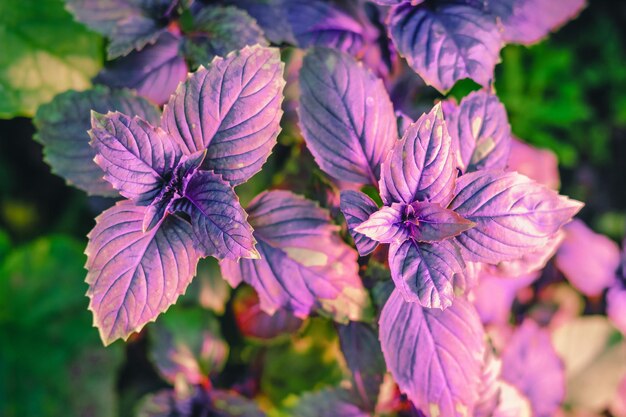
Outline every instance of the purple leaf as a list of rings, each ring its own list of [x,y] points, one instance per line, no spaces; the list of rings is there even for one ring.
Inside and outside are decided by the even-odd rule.
[[[554,256],[565,236],[565,231],[562,229],[553,235],[545,245],[528,252],[521,257],[510,261],[504,261],[497,264],[488,266],[494,273],[504,278],[521,276],[534,273],[544,268],[549,260]]]
[[[332,49],[322,48],[314,48],[306,55],[300,74],[301,97],[298,113],[303,134],[308,146],[322,170],[337,180],[377,185],[381,162],[398,138],[397,127],[393,107],[382,82],[349,55]]]
[[[529,45],[537,42],[569,21],[577,16],[585,6],[586,0],[487,0],[486,5],[487,10],[497,16],[503,28],[503,39],[508,43],[518,43]]]
[[[465,172],[470,172],[482,169],[506,169],[511,145],[511,133],[505,108],[495,95],[480,91],[471,93],[462,100],[458,107],[451,100],[444,103],[443,109],[447,127],[454,144],[454,148],[458,150],[460,159],[460,168]]]
[[[387,204],[394,202],[403,202],[408,204],[417,201],[426,201],[439,204],[445,208],[452,198],[457,174],[455,166],[456,162],[451,146],[451,139],[448,133],[443,117],[443,113],[440,105],[436,105],[429,114],[424,114],[408,128],[401,141],[396,142],[382,165],[381,172],[380,191],[383,201]]]
[[[161,35],[167,32],[165,28],[151,17],[139,15],[129,15],[117,23],[110,36],[111,39],[107,48],[107,58],[110,60],[127,55],[134,50],[139,51],[148,45],[154,44]]]
[[[410,3],[414,6],[416,6],[423,2],[425,0],[369,0],[377,4],[385,6],[389,6],[399,4],[406,3]]]
[[[248,12],[258,23],[263,30],[266,36],[272,43],[277,44],[285,43],[292,44],[296,43],[289,23],[283,5],[283,0],[266,0],[262,1],[254,0],[230,0],[230,3]]]
[[[456,237],[467,260],[492,263],[519,258],[523,255],[547,244],[554,234],[578,212],[583,204],[559,195],[554,191],[517,173],[505,173],[490,171],[478,171],[463,175],[457,180],[455,197],[448,207],[465,218],[474,222],[476,226]]]
[[[183,211],[190,216],[195,239],[201,249],[203,256],[214,256],[220,259],[226,258],[236,260],[241,257],[257,259],[260,255],[254,247],[256,242],[252,234],[252,229],[247,221],[247,215],[240,205],[239,200],[232,187],[218,175],[210,171],[197,171],[183,181],[183,197],[174,204],[173,211]]]
[[[459,79],[470,78],[482,86],[488,86],[492,80],[495,66],[499,59],[499,53],[503,44],[495,19],[478,8],[467,5],[441,2],[430,5],[414,6],[410,4],[400,4],[392,9],[389,18],[389,33],[400,54],[406,58],[409,64],[427,83],[442,92],[449,90]]]
[[[406,205],[398,203],[394,203],[390,206],[385,206],[372,214],[367,219],[354,229],[356,233],[361,234],[370,239],[382,243],[392,243],[396,242],[401,243],[411,237],[411,228],[412,224],[407,221],[405,226],[405,214],[410,205]]]
[[[362,410],[351,401],[353,401],[351,393],[342,388],[328,388],[314,393],[305,393],[301,398],[293,410],[291,410],[292,415],[300,417],[370,417],[370,414]]]
[[[443,311],[436,309],[426,309],[416,303],[406,303],[398,291],[394,291],[383,309],[380,319],[380,338],[383,352],[387,365],[402,392],[406,393],[411,401],[429,417],[444,416],[454,416],[463,417],[471,415],[475,403],[478,399],[478,395],[484,352],[483,329],[474,308],[464,299],[458,298],[451,307]]]
[[[257,44],[267,46],[267,42],[263,36],[263,32],[256,22],[246,11],[230,6],[207,6],[200,10],[193,18],[193,28],[187,36],[185,41],[184,48],[186,58],[192,62],[192,68],[211,62],[215,56],[225,56],[232,51]]]
[[[526,176],[555,190],[558,190],[560,186],[560,179],[558,167],[558,160],[555,153],[547,149],[540,149],[525,143],[518,139],[514,138],[511,142],[511,150],[507,164],[508,170],[517,172]]]
[[[616,327],[621,331],[623,335],[626,335],[626,288],[623,284],[619,283],[609,289],[606,296],[607,312],[607,316]]]
[[[89,285],[90,310],[94,312],[94,325],[99,329],[102,340],[107,345],[119,338],[125,339],[133,332],[138,331],[148,322],[153,320],[175,302],[179,295],[183,293],[194,275],[199,255],[194,248],[193,234],[190,225],[176,215],[167,216],[160,225],[145,234],[141,231],[146,208],[134,205],[127,200],[107,210],[96,219],[96,225],[89,234],[89,242],[86,249],[88,274],[86,280]]]
[[[392,277],[399,291],[407,302],[416,302],[427,308],[445,309],[452,305],[455,295],[455,289],[465,290],[465,278],[463,274],[465,264],[458,248],[450,240],[433,243],[420,243],[410,240],[392,243],[389,250],[389,263]]]
[[[319,207],[314,202],[285,191],[272,191],[261,194],[250,205],[248,209],[250,223],[255,230],[254,235],[261,258],[257,260],[242,259],[238,262],[227,260],[221,262],[222,271],[225,279],[234,286],[243,281],[255,288],[259,295],[261,308],[271,315],[280,308],[285,308],[301,319],[306,317],[312,309],[322,308],[325,303],[343,299],[344,294],[362,293],[363,289],[357,270],[356,253],[338,237],[336,226],[332,225],[327,211]],[[347,301],[336,307],[344,310],[352,307]],[[356,321],[359,315],[350,311],[346,314]]]
[[[531,320],[526,320],[511,338],[502,354],[502,379],[510,383],[521,391],[530,401],[534,417],[552,417],[564,399],[565,391],[565,380],[564,367],[553,346],[549,331],[541,328]]]
[[[565,276],[573,286],[587,296],[597,296],[616,281],[616,274],[621,258],[618,245],[606,236],[595,233],[584,224],[581,220],[575,219],[564,227],[565,233],[565,238],[557,252],[555,260],[556,266]]]
[[[121,88],[125,87],[137,90],[138,94],[151,100],[158,104],[164,104],[180,83],[184,80],[188,70],[184,58],[179,54],[180,39],[169,33],[165,33],[153,44],[149,45],[140,51],[136,51],[111,63],[97,75],[95,81],[115,88]]]
[[[174,168],[181,156],[180,148],[164,130],[152,127],[149,123],[138,117],[131,118],[117,112],[104,115],[92,112],[92,129],[88,132],[92,140],[90,144],[96,151],[95,161],[105,173],[104,178],[124,196],[142,205],[147,205],[157,196],[165,182],[166,175]]]
[[[44,159],[51,167],[52,172],[64,178],[68,184],[74,185],[89,194],[111,197],[118,195],[117,191],[103,178],[104,173],[100,167],[94,163],[95,151],[89,144],[89,137],[87,133],[91,125],[90,113],[92,109],[97,112],[118,111],[124,113],[137,115],[150,123],[158,123],[160,113],[158,109],[147,101],[124,90],[113,91],[101,86],[95,86],[94,89],[81,92],[71,91],[58,95],[49,103],[40,106],[34,119],[34,123],[38,131],[34,138],[43,145]]]
[[[141,3],[133,0],[66,0],[67,8],[75,17],[80,22],[86,25],[97,32],[107,36],[111,36],[118,22],[131,15],[140,15],[142,12]]]
[[[360,406],[363,410],[374,411],[386,368],[377,333],[370,325],[363,323],[351,322],[347,325],[340,325],[338,329],[339,339],[342,351],[348,366],[352,373],[353,388],[352,401]]]
[[[209,150],[205,161],[206,168],[222,175],[224,179],[234,185],[244,182],[261,169],[276,142],[280,128],[282,93],[285,82],[282,77],[283,67],[278,49],[262,47],[257,45],[230,54],[225,58],[216,58],[206,68],[202,67],[188,78],[186,82],[180,85],[165,107],[162,118],[162,126],[180,140],[189,153],[205,149]]]
[[[357,250],[361,256],[365,256],[374,251],[378,245],[377,242],[354,230],[359,225],[363,222],[368,219],[371,214],[378,210],[378,206],[370,197],[363,193],[351,190],[341,191],[340,198],[340,208],[346,220],[347,226],[350,233],[354,240]]]

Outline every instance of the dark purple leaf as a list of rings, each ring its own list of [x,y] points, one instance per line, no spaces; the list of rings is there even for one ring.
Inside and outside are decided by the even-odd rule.
[[[101,113],[112,111],[119,111],[123,113],[137,115],[152,124],[158,123],[160,113],[158,109],[147,101],[124,90],[112,90],[99,85],[90,90],[81,92],[71,91],[58,95],[49,103],[40,106],[34,120],[38,131],[34,138],[43,145],[44,160],[51,166],[52,172],[64,178],[68,183],[90,194],[110,197],[118,195],[117,191],[103,178],[104,172],[94,163],[95,151],[89,144],[89,137],[87,133],[91,125],[91,110]]]
[[[361,256],[365,256],[374,251],[378,245],[378,243],[362,234],[354,231],[356,227],[369,218],[370,215],[378,210],[377,204],[369,197],[365,194],[360,192],[349,190],[340,192],[340,208],[346,220],[347,226],[350,233],[354,240],[357,250]]]
[[[476,312],[466,300],[458,298],[450,308],[443,310],[424,308],[417,303],[406,303],[397,289],[392,294],[382,311],[379,324],[382,349],[387,365],[402,392],[406,393],[412,402],[429,417],[445,416],[456,417],[472,416],[474,405],[478,399],[480,379],[484,353],[483,329]]]
[[[138,117],[131,118],[118,112],[104,115],[92,111],[92,129],[88,132],[92,140],[90,144],[96,151],[95,161],[104,172],[104,179],[110,183],[124,196],[142,205],[148,205],[158,194],[165,183],[167,174],[175,167],[181,156],[180,146],[162,129],[153,127],[149,123]]]
[[[492,80],[495,66],[499,59],[499,52],[503,45],[495,18],[479,9],[468,5],[442,2],[435,2],[434,4],[415,6],[408,4],[400,4],[392,9],[389,19],[389,29],[390,35],[400,54],[406,58],[410,66],[430,85],[443,92],[449,90],[459,79],[470,78],[481,85],[488,86]]]
[[[314,48],[306,55],[300,75],[301,94],[299,112],[300,124],[308,146],[322,170],[336,179],[364,184],[377,185],[381,162],[398,138],[397,127],[393,107],[382,82],[349,55],[332,49],[322,48]]]
[[[88,272],[86,280],[89,285],[90,310],[94,313],[94,325],[99,329],[102,340],[107,345],[119,338],[125,339],[132,333],[139,330],[148,322],[153,320],[175,302],[179,295],[183,293],[194,275],[199,255],[194,248],[193,233],[189,224],[175,215],[167,216],[161,224],[146,233],[141,230],[146,207],[135,206],[127,200],[107,210],[96,219],[96,225],[89,234],[89,242],[85,252],[88,258],[86,265]]]
[[[140,15],[129,15],[117,23],[110,36],[111,40],[107,48],[107,58],[110,60],[127,55],[134,50],[139,52],[145,47],[156,42],[159,37],[167,32],[165,28],[151,17]]]
[[[394,202],[403,202],[408,204],[417,201],[426,201],[439,204],[445,208],[452,198],[457,174],[455,157],[451,150],[451,139],[446,127],[443,117],[443,113],[440,105],[436,105],[429,114],[424,114],[408,128],[401,141],[397,141],[383,163],[381,169],[380,191],[383,201],[387,204]]]
[[[479,171],[463,175],[457,180],[455,197],[448,207],[477,225],[456,237],[467,260],[491,263],[495,264],[501,261],[517,259],[539,247],[547,245],[557,231],[581,209],[582,203],[560,196],[556,192],[517,173],[506,173],[490,171]]]
[[[138,94],[151,100],[158,104],[164,104],[175,90],[179,83],[185,80],[188,69],[184,59],[179,51],[180,39],[169,33],[163,33],[155,43],[147,46],[140,51],[134,51],[127,56],[112,62],[96,76],[95,81],[115,88],[129,88],[137,90]]]
[[[358,320],[362,317],[367,298],[358,274],[357,254],[341,240],[337,233],[337,227],[332,224],[328,213],[314,202],[285,191],[273,191],[261,194],[250,205],[248,209],[250,223],[255,230],[254,235],[261,258],[257,260],[242,259],[238,262],[227,260],[220,262],[224,276],[234,287],[243,281],[254,287],[259,295],[261,308],[271,315],[280,308],[285,308],[301,318],[306,317],[312,309],[324,309],[338,321]]]
[[[395,5],[405,3],[410,3],[415,6],[416,6],[423,2],[425,0],[369,0],[375,3],[380,5],[387,6]]]
[[[352,402],[351,393],[341,388],[328,388],[317,392],[304,394],[292,411],[292,415],[300,417],[370,417],[370,414],[362,410]]]
[[[202,67],[181,84],[163,110],[162,126],[182,142],[189,153],[205,149],[209,150],[204,165],[222,176],[227,181],[234,185],[244,182],[261,169],[276,142],[280,128],[282,93],[285,82],[282,76],[284,66],[280,59],[279,50],[256,45],[230,54],[225,58],[215,58],[207,68]]]
[[[283,6],[283,0],[229,0],[230,3],[248,12],[258,23],[263,30],[266,36],[272,43],[277,44],[286,43],[295,44],[296,42],[287,18],[287,15]]]
[[[132,15],[140,15],[142,12],[141,3],[135,0],[65,0],[67,5],[68,10],[72,13],[79,22],[83,23],[92,29],[106,36],[111,36],[118,22]]]
[[[495,95],[480,91],[471,93],[463,99],[458,106],[451,101],[445,102],[443,108],[446,124],[455,148],[459,152],[460,162],[460,168],[465,172],[470,172],[482,169],[506,169],[511,146],[511,133],[505,108]]]
[[[445,309],[452,305],[455,295],[455,289],[464,290],[466,285],[463,273],[465,264],[458,248],[449,240],[433,243],[419,243],[411,239],[402,242],[396,242],[391,244],[389,252],[389,263],[392,277],[398,290],[407,302],[414,302],[428,308]]]

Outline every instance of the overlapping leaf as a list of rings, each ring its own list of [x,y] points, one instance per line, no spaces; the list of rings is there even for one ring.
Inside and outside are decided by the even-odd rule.
[[[301,397],[299,401],[292,411],[293,415],[301,417],[370,417],[370,414],[362,410],[352,402],[351,393],[341,388],[330,388],[312,393],[307,393]]]
[[[361,256],[365,256],[374,251],[378,245],[376,241],[371,239],[364,235],[353,230],[368,219],[370,215],[378,210],[378,206],[370,197],[363,193],[350,190],[341,191],[340,200],[340,208],[346,220],[348,229],[354,240],[357,250]]]

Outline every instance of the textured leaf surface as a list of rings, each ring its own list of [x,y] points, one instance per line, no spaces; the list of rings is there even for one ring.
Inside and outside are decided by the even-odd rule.
[[[503,27],[503,39],[509,43],[519,43],[527,45],[533,44],[545,37],[551,32],[556,30],[577,15],[585,7],[585,0],[556,0],[552,1],[538,0],[487,0],[486,7],[489,11],[498,17]]]
[[[351,393],[341,388],[329,388],[317,392],[304,394],[300,399],[296,406],[292,411],[293,415],[301,417],[370,417],[370,415],[351,402]]]
[[[148,45],[156,42],[160,35],[166,32],[166,29],[151,17],[140,15],[131,15],[126,17],[116,25],[111,35],[111,39],[107,48],[107,58],[110,60],[129,54],[133,50],[139,51]]]
[[[456,163],[454,155],[451,151],[451,140],[444,121],[441,106],[437,105],[427,114],[422,115],[417,121],[408,128],[401,141],[396,142],[382,165],[381,172],[380,193],[384,202],[388,204],[395,202],[411,203],[415,201],[426,201],[440,204],[445,207],[451,199],[455,187],[456,171]]]
[[[91,110],[101,113],[112,111],[136,115],[153,124],[159,123],[160,111],[144,99],[135,96],[127,91],[113,90],[98,86],[93,89],[82,92],[71,91],[58,95],[49,103],[40,106],[34,120],[37,131],[35,139],[43,145],[44,160],[51,166],[52,172],[64,178],[68,184],[74,185],[91,195],[114,196],[119,195],[107,181],[103,179],[104,171],[94,163],[95,151],[89,144],[89,136],[87,132],[91,126]]]
[[[100,69],[102,58],[102,42],[100,37],[90,32],[78,23],[74,22],[70,14],[64,10],[62,0],[24,0],[17,4],[11,0],[0,0],[0,43],[2,51],[0,55],[0,117],[7,118],[18,116],[32,116],[39,105],[49,101],[57,94],[70,89],[85,90],[91,86],[90,78]]]
[[[491,171],[479,171],[461,176],[457,181],[455,198],[450,204],[450,208],[477,225],[456,237],[457,241],[461,244],[464,255],[470,260],[492,263],[518,258],[538,247],[546,245],[556,232],[580,210],[582,203],[567,198],[517,173],[502,173]]]
[[[254,0],[231,0],[230,3],[235,5],[240,8],[247,11],[258,23],[263,30],[268,40],[276,44],[287,43],[294,44],[296,43],[283,6],[283,0],[266,0],[262,1]]]
[[[117,23],[128,16],[141,14],[142,10],[139,2],[132,0],[65,0],[68,9],[78,21],[86,25],[93,30],[104,35],[112,35]]]
[[[387,366],[402,391],[406,393],[412,402],[429,417],[444,416],[464,417],[472,414],[472,409],[478,398],[478,390],[484,353],[483,330],[477,315],[471,304],[462,299],[457,299],[451,308],[444,310],[422,308],[418,303],[406,303],[398,291],[394,291],[383,309],[380,319],[380,339]]]
[[[459,153],[461,169],[465,172],[470,172],[481,169],[503,169],[507,166],[511,145],[511,133],[505,108],[496,96],[482,91],[472,93],[464,98],[458,106],[449,101],[444,104],[443,109],[447,127],[455,147]]]
[[[185,211],[190,216],[195,238],[202,248],[203,256],[214,256],[218,258],[238,259],[239,257],[252,258],[258,258],[258,253],[254,248],[255,241],[252,235],[252,229],[247,221],[247,216],[240,204],[237,196],[231,186],[222,180],[220,176],[208,171],[197,171],[186,182],[183,192],[184,199],[180,200],[175,206],[175,210]]]
[[[370,217],[370,215],[378,210],[378,206],[370,197],[363,193],[351,190],[341,191],[340,200],[340,207],[345,219],[350,233],[354,240],[357,250],[361,256],[365,256],[374,251],[378,245],[376,241],[369,238],[362,234],[355,231],[354,229]]]
[[[434,243],[418,243],[413,240],[408,240],[391,244],[389,251],[389,263],[392,277],[399,291],[407,302],[416,302],[428,308],[435,308],[444,309],[450,306],[455,296],[454,291],[456,286],[462,289],[465,285],[463,274],[465,264],[457,247],[450,241],[445,241]]]
[[[300,75],[301,98],[298,113],[302,130],[308,146],[322,170],[336,179],[365,184],[377,185],[381,162],[398,137],[396,120],[391,102],[382,82],[347,54],[327,48],[314,48],[306,55]]]
[[[286,308],[299,317],[306,317],[312,309],[321,307],[323,303],[342,299],[343,305],[335,305],[341,310],[333,312],[336,316],[351,308],[350,301],[342,298],[346,295],[361,294],[364,290],[357,272],[356,253],[339,238],[336,226],[331,224],[328,212],[320,208],[313,202],[285,191],[273,191],[262,194],[251,203],[248,209],[250,223],[255,230],[254,235],[261,258],[257,260],[242,259],[238,262],[226,260],[221,263],[224,277],[234,286],[243,281],[253,286],[258,292],[262,309],[272,315],[278,308]],[[351,313],[352,319],[359,320],[358,314]]]
[[[158,104],[162,104],[167,101],[180,82],[184,81],[187,74],[188,69],[184,59],[179,53],[180,39],[169,33],[165,33],[153,44],[147,46],[140,51],[135,51],[126,56],[111,63],[97,75],[96,81],[114,88],[128,88],[137,90],[138,94]]]
[[[94,312],[94,324],[99,330],[103,343],[108,344],[119,338],[126,339],[132,332],[140,330],[146,323],[153,320],[175,302],[179,295],[183,293],[194,275],[199,255],[194,248],[193,233],[189,224],[177,216],[171,214],[157,227],[146,233],[142,233],[142,224],[146,208],[135,206],[126,200],[107,210],[96,219],[96,225],[89,234],[89,241],[86,251],[88,258],[86,265],[88,272],[86,280],[89,285],[90,310]]]
[[[161,125],[184,143],[189,153],[208,148],[205,164],[207,169],[213,170],[234,185],[244,182],[261,169],[276,142],[280,128],[282,93],[285,82],[282,76],[284,66],[280,60],[279,49],[256,46],[245,48],[224,58],[216,58],[206,69],[202,67],[181,84],[164,109]]]
[[[502,379],[519,389],[530,401],[534,417],[551,417],[559,407],[564,398],[565,392],[565,378],[563,365],[552,344],[549,332],[545,329],[541,329],[536,323],[530,320],[526,320],[513,336],[502,353]]]
[[[104,178],[125,197],[135,200],[138,204],[146,205],[156,197],[165,183],[167,174],[174,168],[181,156],[180,146],[163,130],[152,126],[144,120],[136,116],[132,118],[121,113],[117,112],[104,115],[92,112],[92,129],[88,132],[92,140],[90,144],[96,151],[95,161],[105,173]]]
[[[459,79],[470,78],[481,85],[486,86],[491,82],[495,66],[499,59],[499,52],[503,44],[494,18],[477,8],[468,5],[441,2],[430,7],[402,4],[393,8],[389,18],[389,27],[390,35],[400,54],[406,58],[410,66],[429,84],[441,91],[449,90]]]

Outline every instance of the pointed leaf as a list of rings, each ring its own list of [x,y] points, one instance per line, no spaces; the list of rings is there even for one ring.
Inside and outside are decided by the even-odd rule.
[[[405,241],[391,244],[389,252],[389,263],[392,277],[399,291],[407,302],[416,302],[427,308],[435,308],[444,309],[450,306],[455,296],[454,291],[456,286],[464,289],[465,284],[463,274],[465,265],[459,251],[451,241],[445,241],[434,243],[418,243],[410,239]]]
[[[241,257],[248,258],[257,258],[259,254],[254,247],[255,243],[251,228],[247,221],[247,216],[240,204],[237,196],[231,186],[218,175],[209,171],[197,171],[186,181],[183,191],[184,198],[178,201],[173,207],[174,211],[180,210],[190,215],[195,239],[202,249],[203,256],[214,256],[220,259],[226,258],[235,260]]]
[[[381,243],[387,243],[402,242],[411,237],[411,230],[410,225],[405,227],[403,216],[406,205],[395,203],[390,206],[385,206],[370,215],[368,219],[355,228],[355,232],[362,234],[368,238]]]
[[[244,10],[252,16],[263,30],[268,40],[275,44],[280,44],[285,43],[292,44],[296,43],[289,23],[284,8],[284,0],[266,0],[262,1],[254,0],[231,0],[228,2]]]
[[[410,65],[427,83],[442,92],[449,90],[459,79],[470,78],[482,86],[488,86],[492,80],[495,66],[499,59],[499,52],[503,45],[495,18],[479,9],[468,5],[439,2],[430,6],[422,5],[416,7],[410,4],[402,4],[394,7],[389,17],[389,28],[390,36],[401,55],[405,57]]]
[[[258,249],[261,256],[259,260],[221,261],[223,276],[234,286],[243,281],[253,286],[258,292],[262,309],[272,315],[278,308],[285,308],[302,318],[307,316],[312,309],[333,308],[330,312],[337,318],[346,315],[354,321],[361,317],[361,309],[353,311],[354,297],[364,293],[357,269],[357,254],[338,237],[336,226],[331,224],[328,212],[309,200],[285,191],[273,191],[261,194],[250,205],[248,209],[250,223],[253,227]],[[342,303],[332,304],[335,300]]]
[[[379,243],[369,238],[362,234],[355,231],[354,229],[363,222],[368,219],[371,214],[378,210],[378,206],[370,197],[363,193],[351,190],[341,191],[340,198],[340,208],[346,220],[348,230],[353,238],[358,252],[361,256],[365,256],[374,251]]]
[[[382,164],[380,188],[381,197],[386,204],[397,202],[411,203],[415,201],[426,201],[439,204],[445,207],[452,198],[457,173],[455,167],[456,163],[454,155],[451,151],[451,139],[443,119],[443,113],[440,105],[436,105],[429,114],[424,114],[414,123],[407,130],[401,141],[396,142],[392,150]]]
[[[580,210],[582,203],[560,196],[556,192],[517,173],[503,173],[491,171],[479,171],[463,175],[457,180],[456,195],[449,207],[467,219],[477,223],[475,227],[464,232],[456,238],[468,260],[491,263],[519,258],[538,247],[546,245],[556,232]]]
[[[89,285],[90,310],[94,312],[94,324],[98,327],[103,343],[108,344],[119,338],[125,339],[132,333],[139,330],[148,322],[153,320],[175,302],[179,295],[183,293],[194,275],[199,255],[194,248],[191,226],[178,216],[170,215],[157,227],[146,233],[142,233],[142,224],[146,208],[124,201],[109,209],[96,219],[96,225],[88,235],[89,239],[86,252],[88,259],[86,265],[88,272],[86,280]]]
[[[307,393],[302,396],[293,410],[291,410],[292,415],[300,417],[370,417],[370,414],[362,410],[352,402],[351,393],[342,388],[329,388],[313,393]]]
[[[244,182],[261,169],[276,142],[280,128],[282,93],[285,82],[282,76],[284,66],[280,59],[279,50],[255,45],[230,54],[225,59],[217,58],[206,68],[202,67],[188,78],[186,82],[180,85],[165,107],[162,118],[162,126],[182,142],[189,153],[208,148],[205,167],[223,176],[225,180],[234,185]]]
[[[157,196],[166,181],[166,175],[176,166],[181,155],[180,148],[166,132],[159,128],[155,128],[139,117],[132,118],[117,112],[104,115],[93,112],[92,117],[92,129],[88,132],[92,140],[90,144],[96,151],[95,161],[105,173],[104,178],[124,196],[135,201],[141,205],[147,205]]]
[[[52,172],[64,178],[66,182],[90,194],[111,197],[119,194],[103,177],[104,172],[93,160],[96,151],[89,145],[89,136],[87,132],[91,126],[91,110],[101,113],[112,111],[136,115],[153,124],[158,123],[160,113],[158,109],[147,101],[124,90],[111,90],[101,86],[97,86],[93,89],[82,92],[70,91],[56,96],[51,102],[40,106],[34,120],[37,131],[35,139],[43,145],[44,160],[50,165]]]
[[[402,392],[406,393],[412,402],[429,417],[443,416],[458,417],[471,416],[473,407],[478,398],[478,390],[484,353],[483,328],[473,307],[464,299],[457,299],[451,307],[443,311],[436,309],[425,309],[417,303],[406,303],[397,289],[392,294],[382,311],[379,323],[382,349],[388,367]]]
[[[164,34],[166,30],[162,25],[151,17],[140,15],[130,15],[117,23],[110,36],[110,41],[107,50],[107,58],[110,60],[127,55],[133,50],[140,51],[145,47],[156,42],[160,35]]]
[[[180,82],[184,81],[187,74],[188,69],[184,59],[179,53],[180,39],[169,33],[165,33],[153,44],[147,46],[140,51],[133,52],[126,56],[111,63],[97,75],[96,81],[114,88],[129,88],[137,90],[138,94],[149,99],[158,104],[162,104],[167,101]]]
[[[322,48],[312,48],[306,56],[300,74],[301,97],[298,112],[301,127],[308,147],[314,155],[316,161],[323,171],[335,179],[363,184],[377,185],[381,162],[398,138],[396,121],[392,105],[382,81],[378,79],[349,55],[332,49]]]
[[[470,172],[482,169],[504,169],[507,165],[511,144],[511,133],[505,108],[495,95],[481,91],[471,93],[462,100],[458,107],[448,100],[443,107],[444,115],[449,132],[456,149],[458,150],[460,159],[460,168],[465,172]]]

